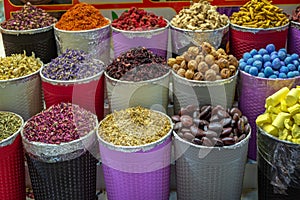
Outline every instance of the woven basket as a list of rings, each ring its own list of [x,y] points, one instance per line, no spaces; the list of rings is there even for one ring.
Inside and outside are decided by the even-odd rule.
[[[0,142],[0,200],[26,200],[25,187],[25,174],[24,157],[20,133],[21,127],[18,131],[8,138]],[[23,120],[21,116],[17,115],[22,121],[23,126]]]
[[[39,112],[43,109],[42,94],[41,83],[41,79],[39,75],[39,70],[32,74],[18,78],[7,80],[0,80],[0,94],[1,98],[0,103],[0,108],[3,110],[7,110],[21,115],[24,120],[28,119]]]
[[[239,59],[242,57],[245,52],[249,52],[253,49],[257,49],[264,48],[269,44],[274,44],[277,49],[285,48],[287,43],[289,23],[283,26],[279,27],[263,29],[255,28],[249,28],[236,25],[231,23],[230,26],[230,50],[233,55]]]
[[[18,31],[14,30],[10,30],[4,29],[0,26],[0,30],[2,34],[3,43],[6,56],[17,53],[23,53],[24,49],[28,57],[34,52],[36,57],[40,58],[43,63],[48,63],[52,59],[57,57],[57,50],[54,36],[53,25],[47,27],[30,30]]]
[[[208,147],[200,145],[196,145],[188,142],[179,137],[175,132],[174,134],[175,164],[176,170],[175,172],[176,178],[177,196],[178,200],[236,200],[241,198],[244,172],[247,156],[248,145],[250,134],[242,141],[232,146],[216,147]]]
[[[245,72],[240,70],[240,78],[238,86],[239,98],[238,105],[243,114],[247,117],[252,128],[252,135],[249,144],[248,158],[255,160],[257,159],[256,131],[256,126],[255,121],[258,115],[262,114],[265,110],[265,99],[283,87],[291,88],[296,86],[300,84],[300,77],[293,78],[289,79],[272,79],[256,77],[249,74]]]
[[[189,80],[178,75],[172,70],[173,87],[174,105],[174,113],[178,113],[180,109],[185,107],[189,105],[197,105],[201,106],[210,104],[211,105],[220,105],[224,107],[224,108],[228,108],[232,107],[234,101],[238,72],[233,76],[229,78],[215,81],[201,81]]]
[[[272,136],[264,131],[259,127],[257,127],[258,155],[258,196],[260,200],[294,200],[299,198],[300,194],[300,151],[300,145],[291,143],[286,141],[282,141]]]
[[[167,58],[168,39],[169,29],[169,24],[168,20],[165,19],[166,23],[167,21],[167,26],[153,30],[141,31],[129,31],[117,29],[113,27],[112,28],[112,37],[114,49],[114,54],[115,58],[117,57],[124,52],[128,51],[129,49],[139,47],[141,46],[146,48],[150,50],[155,54],[162,57]]]
[[[98,135],[98,136],[102,165],[107,194],[109,200],[162,200],[169,200],[170,189],[171,153],[172,138],[171,140],[172,127],[168,134],[157,141],[141,146],[117,146],[105,141]]]
[[[290,23],[288,39],[288,53],[292,54],[295,53],[299,55],[300,55],[300,23],[298,22],[291,21]]]
[[[183,29],[170,25],[171,29],[170,28],[171,32],[172,54],[172,58],[178,55],[182,55],[190,46],[200,46],[203,42],[207,42],[211,44],[213,47],[217,49],[222,46],[222,48],[226,49],[226,43],[228,42],[229,24],[225,26],[214,30],[207,30],[203,31],[199,30],[194,31],[185,29]]]
[[[93,58],[98,59],[102,61],[107,65],[110,61],[110,40],[111,28],[110,23],[103,27],[89,30],[75,31],[71,31],[63,30],[59,29],[54,26],[55,42],[56,40],[57,50],[58,54],[62,54],[68,49],[74,49],[82,50],[89,54],[91,54]],[[106,19],[110,21],[107,17]]]
[[[110,111],[119,110],[124,109],[129,107],[140,106],[147,108],[152,108],[156,110],[167,112],[168,105],[169,99],[169,89],[170,71],[161,77],[145,81],[138,82],[118,80],[111,77],[105,72],[106,84],[109,105],[110,107]]]
[[[97,164],[98,160],[93,155],[99,151],[97,146],[96,131],[96,126],[95,129],[85,136],[84,136],[79,139],[66,143],[62,143],[58,145],[52,144],[48,144],[37,142],[31,142],[26,139],[23,134],[23,129],[21,132],[25,153],[28,164],[29,174],[34,194],[35,200],[57,199],[88,200],[96,200],[96,174]],[[94,116],[96,122],[98,117]]]

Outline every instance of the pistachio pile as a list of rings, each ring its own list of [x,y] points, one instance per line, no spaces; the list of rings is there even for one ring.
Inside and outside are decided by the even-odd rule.
[[[272,5],[272,1],[264,0],[251,0],[247,2],[247,3],[240,7],[240,9],[238,12],[234,12],[230,18],[231,23],[246,27],[253,28],[268,28],[277,27],[285,25],[290,22],[287,16],[283,11],[283,10],[276,6]]]
[[[227,16],[223,14],[221,16],[221,14],[217,12],[217,7],[215,6],[209,5],[211,4],[207,1],[205,0],[201,0],[197,3],[195,3],[188,8],[183,9],[171,20],[171,24],[176,27],[183,29],[192,30],[210,30],[220,28],[225,26],[228,24],[229,20]]]
[[[168,58],[168,65],[180,76],[186,78],[190,80],[205,81],[213,81],[217,80],[226,79],[236,74],[237,69],[239,64],[237,59],[232,55],[227,55],[224,49],[220,48],[216,50],[210,43],[204,42],[201,46],[197,47],[195,46],[189,47],[188,51],[185,52],[181,55],[174,58]]]
[[[124,110],[116,111],[108,115],[104,118],[100,124],[99,129],[99,136],[104,140],[115,145],[124,146],[136,146],[143,145],[154,142],[165,136],[170,131],[171,127],[170,121],[167,117],[160,113],[150,110],[146,108],[138,107],[132,107]]]
[[[8,112],[0,111],[0,142],[5,139],[9,137],[18,131],[22,124],[22,119],[16,115],[10,112]]]
[[[36,58],[34,52],[33,54],[33,51],[31,56],[26,56],[25,50],[23,54],[13,54],[9,56],[5,57],[0,57],[0,80],[6,80],[10,79],[17,78],[31,74],[37,71],[41,68],[42,64],[41,60],[38,58]]]

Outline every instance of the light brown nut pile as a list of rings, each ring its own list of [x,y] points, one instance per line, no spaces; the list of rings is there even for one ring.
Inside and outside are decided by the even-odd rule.
[[[239,64],[237,59],[232,55],[227,55],[223,48],[219,48],[217,51],[210,43],[204,42],[201,46],[197,47],[195,46],[189,47],[188,51],[185,52],[181,55],[174,58],[168,58],[168,65],[180,76],[186,78],[190,80],[207,81],[213,81],[217,80],[226,79],[236,74],[237,69]]]
[[[276,6],[272,5],[272,1],[264,0],[251,0],[242,6],[238,12],[234,12],[230,18],[230,23],[235,24],[246,27],[253,28],[268,28],[277,27],[285,25],[289,22],[289,20],[287,16],[283,11],[283,10]]]
[[[99,136],[104,140],[115,145],[126,146],[136,146],[143,145],[154,142],[158,140],[168,134],[171,129],[171,122],[167,117],[160,113],[145,108],[139,107],[135,107],[131,108],[128,108],[124,110],[116,111],[106,116],[102,121],[99,127]]]
[[[210,5],[210,3],[205,0],[202,0],[197,3],[195,3],[188,8],[183,9],[171,20],[171,24],[176,27],[183,29],[192,30],[210,30],[220,28],[225,26],[228,24],[229,20],[227,16],[223,14],[224,15],[222,15],[216,11],[217,7],[215,6]]]
[[[22,53],[24,54],[13,54],[9,56],[5,57],[0,57],[0,80],[6,80],[10,79],[17,78],[31,74],[39,70],[43,64],[39,58],[36,58],[34,53],[33,52],[31,56],[26,56],[26,52]]]

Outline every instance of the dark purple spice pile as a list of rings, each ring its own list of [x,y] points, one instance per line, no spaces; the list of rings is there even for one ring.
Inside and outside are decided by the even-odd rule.
[[[166,74],[169,70],[168,66],[166,65],[166,61],[163,57],[155,55],[149,50],[144,47],[136,47],[138,48],[133,48],[114,59],[112,63],[108,66],[106,70],[107,74],[111,77],[119,80],[130,81],[135,81],[135,82],[148,80],[160,77]]]
[[[62,54],[56,58],[51,60],[51,62],[44,66],[42,70],[42,74],[47,78],[54,80],[77,80],[87,78],[95,75],[101,72],[104,68],[104,64],[99,60],[94,59],[88,54],[83,51],[79,50],[75,50],[67,49],[65,53]]]
[[[29,119],[24,127],[23,131],[24,137],[30,141],[39,142],[50,144],[59,144],[63,142],[69,142],[80,138],[86,135],[91,131],[97,126],[96,121],[94,115],[90,112],[76,105],[69,103],[61,103],[52,106],[38,114]]]
[[[50,15],[44,10],[40,8],[38,8],[30,4],[30,2],[27,2],[23,7],[22,9],[12,14],[12,17],[8,20],[1,23],[1,27],[5,29],[12,30],[28,30],[46,27],[51,25],[57,22],[56,18]]]

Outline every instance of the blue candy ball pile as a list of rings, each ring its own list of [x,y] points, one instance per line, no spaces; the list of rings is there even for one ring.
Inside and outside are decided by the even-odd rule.
[[[281,78],[283,79],[288,78],[293,78],[300,75],[300,62],[299,55],[295,53],[293,54],[288,54],[286,49],[282,48],[277,51],[274,44],[267,44],[266,48],[262,48],[258,50],[254,49],[249,52],[244,53],[242,58],[239,62],[239,69],[244,71],[249,74],[263,78],[268,78],[272,79]]]

